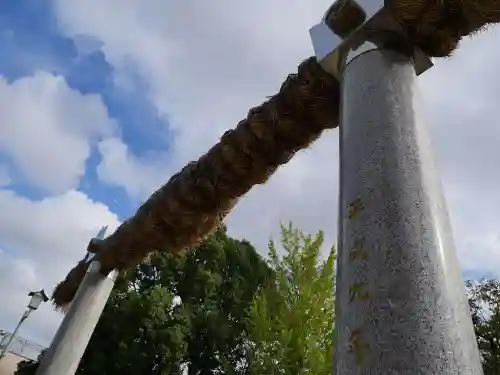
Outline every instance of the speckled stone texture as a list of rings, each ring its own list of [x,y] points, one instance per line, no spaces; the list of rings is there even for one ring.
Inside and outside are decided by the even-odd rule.
[[[417,79],[411,62],[393,51],[371,51],[354,59],[347,67],[344,76],[340,150],[341,160],[338,279],[337,289],[338,307],[337,315],[338,341],[334,367],[337,375],[431,375],[481,375],[482,371],[459,263],[456,255],[446,206],[431,149],[431,145],[418,95]]]

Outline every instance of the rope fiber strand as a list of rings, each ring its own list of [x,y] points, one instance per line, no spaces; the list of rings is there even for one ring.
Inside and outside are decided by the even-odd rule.
[[[259,106],[250,110],[246,119],[240,122],[236,128],[225,133],[219,142],[197,161],[190,163],[174,176],[142,205],[134,216],[122,224],[114,233],[104,240],[91,242],[88,249],[96,254],[95,259],[101,261],[101,273],[106,274],[114,269],[123,270],[133,267],[157,251],[167,251],[176,253],[199,244],[204,237],[215,229],[235,205],[238,199],[245,194],[255,185],[265,183],[280,165],[286,164],[296,152],[309,146],[321,135],[324,130],[337,127],[340,96],[338,82],[321,68],[315,58],[311,57],[300,63],[297,74],[289,75],[278,93]],[[500,0],[385,0],[385,6],[393,16],[408,32],[414,43],[430,56],[436,57],[450,56],[462,38],[500,21]],[[61,308],[71,302],[89,266],[81,260],[55,288],[52,299],[55,306]]]
[[[325,129],[336,127],[338,123],[339,86],[337,81],[320,67],[315,58],[309,58],[300,65],[297,74],[290,75],[283,84],[278,94],[272,97],[260,106],[250,110],[246,119],[240,122],[236,128],[225,133],[219,142],[197,161],[190,163],[175,175],[143,204],[132,218],[125,222],[110,236],[104,240],[93,240],[89,245],[89,251],[96,253],[95,259],[100,261],[102,271],[105,275],[114,269],[122,270],[137,265],[154,250],[177,253],[185,249],[196,245],[209,233],[215,229],[234,206],[238,198],[247,193],[254,185],[265,183],[278,167],[288,162],[296,152],[307,147],[318,138]],[[71,301],[89,265],[81,261],[54,290],[53,301],[57,307],[62,307]]]

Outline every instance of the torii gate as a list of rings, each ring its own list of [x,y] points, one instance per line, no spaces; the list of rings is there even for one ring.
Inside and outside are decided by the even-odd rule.
[[[105,240],[91,242],[89,250],[98,253],[92,261],[82,261],[57,288],[54,295],[56,306],[73,301],[36,375],[69,375],[74,374],[112,288],[117,271],[137,264],[157,244],[168,244],[172,252],[194,243],[234,206],[236,199],[257,183],[264,183],[279,165],[286,163],[297,150],[306,147],[326,129],[340,125],[340,188],[337,305],[336,329],[338,334],[334,367],[338,375],[399,374],[482,375],[482,370],[459,265],[454,247],[448,215],[418,99],[417,76],[432,67],[431,57],[447,56],[454,50],[459,40],[489,23],[500,22],[499,0],[385,0],[337,0],[327,11],[322,21],[310,30],[316,57],[300,64],[298,75],[289,77],[278,94],[263,105],[250,111],[249,116],[198,161],[189,165],[147,201],[134,217]],[[192,202],[183,212],[181,199],[161,216],[159,201],[184,197],[198,189],[213,199],[213,204]],[[227,168],[231,175],[217,185],[215,164],[227,163],[229,154],[244,166]],[[284,97],[302,106],[293,113],[277,112]],[[153,224],[185,230],[181,235],[160,233]],[[166,217],[176,212],[182,219]],[[211,167],[210,172],[201,172],[203,166]],[[193,216],[195,208],[204,215]]]

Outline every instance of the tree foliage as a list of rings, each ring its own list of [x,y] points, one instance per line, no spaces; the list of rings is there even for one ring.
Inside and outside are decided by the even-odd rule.
[[[319,232],[314,236],[304,234],[290,224],[288,228],[282,226],[282,246],[285,254],[281,257],[273,241],[269,242],[269,263],[275,274],[275,282],[262,288],[253,303],[251,316],[252,330],[249,337],[252,344],[250,364],[252,374],[279,374],[296,375],[303,374],[326,375],[331,373],[334,337],[334,296],[335,274],[334,270],[335,250],[331,248],[327,260],[322,260],[323,233]]]
[[[500,375],[500,281],[493,279],[489,280],[482,280],[476,284],[468,280],[467,284],[469,295],[469,301],[473,323],[482,360],[484,373],[486,375]]]
[[[303,374],[326,375],[331,373],[334,344],[335,263],[335,249],[331,248],[327,258],[322,257],[323,233],[319,232],[313,236],[305,234],[291,225],[281,228],[281,248],[270,240],[267,262],[259,256],[250,243],[230,238],[223,227],[200,245],[177,257],[165,252],[150,261],[120,275],[77,371],[77,375],[117,374],[128,375],[142,373],[154,375],[194,375],[217,374],[240,375],[298,375]],[[470,308],[485,375],[500,375],[500,280],[482,280],[477,283],[467,282]],[[34,375],[44,351],[37,361],[22,361],[18,366],[17,375]]]
[[[121,274],[79,366],[77,375],[116,374],[124,375],[149,374],[183,374],[187,366],[189,375],[223,373],[224,365],[236,369],[246,355],[245,342],[250,308],[255,293],[272,274],[266,263],[248,242],[232,239],[226,235],[224,227],[197,247],[179,256],[163,253],[147,264],[143,264],[130,271]],[[27,361],[19,364],[17,375],[33,375],[39,363]]]

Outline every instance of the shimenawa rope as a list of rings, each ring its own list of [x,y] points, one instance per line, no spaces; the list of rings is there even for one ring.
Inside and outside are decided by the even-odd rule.
[[[289,75],[278,93],[259,106],[250,110],[246,119],[242,120],[235,129],[227,131],[218,143],[197,161],[190,163],[173,177],[144,203],[133,217],[121,225],[114,234],[102,241],[91,241],[88,249],[97,253],[96,257],[101,263],[101,271],[105,274],[114,269],[122,270],[133,267],[154,252],[168,251],[175,253],[196,245],[209,233],[215,229],[234,206],[239,198],[248,192],[254,185],[265,183],[278,167],[288,162],[296,152],[309,146],[327,129],[338,127],[339,93],[339,83],[331,76],[322,70],[315,58],[311,57],[301,63],[296,74]],[[457,47],[462,37],[472,34],[500,20],[500,0],[386,0],[385,6],[399,23],[405,27],[415,43],[430,56],[439,57],[449,56]],[[89,265],[80,262],[55,289],[53,295],[53,302],[58,308],[70,303]]]

